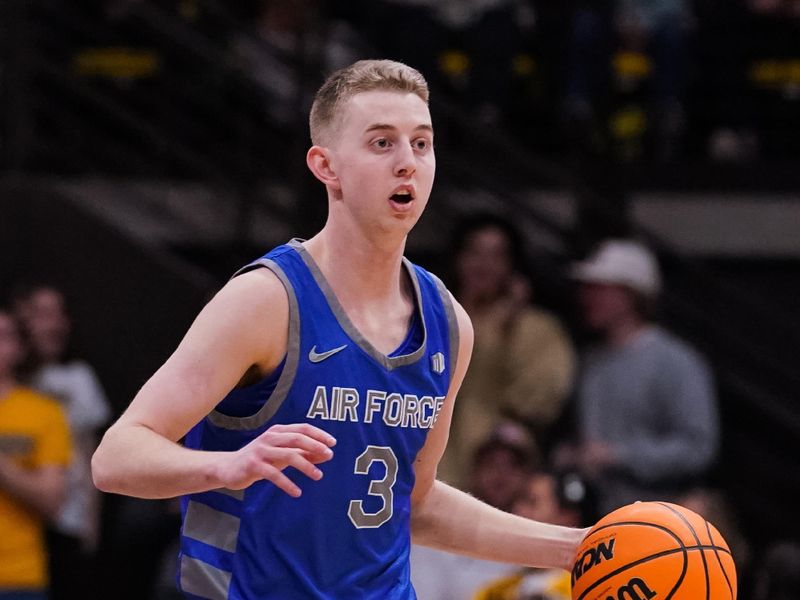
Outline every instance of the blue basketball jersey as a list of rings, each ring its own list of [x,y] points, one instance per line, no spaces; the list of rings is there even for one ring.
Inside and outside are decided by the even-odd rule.
[[[409,571],[411,493],[415,482],[413,463],[437,419],[449,387],[458,347],[458,331],[449,294],[438,279],[404,259],[404,270],[413,285],[417,325],[397,352],[387,356],[376,350],[353,326],[312,258],[297,240],[275,249],[241,271],[261,267],[270,269],[284,284],[289,298],[289,332],[287,353],[281,371],[252,386],[237,389],[187,435],[185,443],[189,448],[229,451],[239,449],[273,425],[309,422],[337,438],[333,460],[319,465],[325,476],[317,483],[290,467],[284,472],[303,489],[301,498],[292,498],[269,481],[260,481],[241,491],[221,489],[183,497],[179,587],[188,598],[210,600],[415,599]]]

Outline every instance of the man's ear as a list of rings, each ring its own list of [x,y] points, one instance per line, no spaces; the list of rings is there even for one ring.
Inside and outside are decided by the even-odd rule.
[[[340,189],[340,184],[331,161],[330,153],[328,149],[322,146],[314,145],[308,150],[306,158],[308,167],[315,177],[328,187],[338,190]]]

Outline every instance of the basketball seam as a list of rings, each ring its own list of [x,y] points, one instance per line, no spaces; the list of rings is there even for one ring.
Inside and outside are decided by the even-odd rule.
[[[701,542],[695,529],[684,515],[667,504],[660,502],[655,503],[659,505],[673,513],[679,517],[689,529],[694,537],[698,547],[701,546]],[[704,569],[706,588],[706,600],[709,600],[710,596],[710,578],[708,570],[708,564],[706,559],[704,550],[701,549],[700,554]]]
[[[638,525],[654,527],[662,530],[670,534],[683,548],[690,549],[700,549],[709,550],[713,549],[732,556],[732,552],[728,548],[714,544],[703,544],[698,541],[696,545],[686,546],[674,532],[665,526],[646,521],[614,521],[593,529],[587,534],[586,539],[598,532],[613,526],[620,525]],[[680,549],[676,548],[669,551],[676,551]]]
[[[677,590],[685,577],[688,566],[687,550],[684,543],[676,534],[666,527],[654,523],[635,521],[617,521],[619,522],[609,523],[595,529],[592,534],[615,525],[639,525],[653,527],[664,531],[673,537],[680,547],[641,559],[625,565],[599,579],[585,589],[577,600],[583,600],[586,594],[610,578],[630,568],[644,563],[661,556],[672,554],[676,552],[682,552],[684,559],[682,572],[676,584],[664,600],[669,600]]]
[[[727,584],[731,598],[731,600],[734,600],[733,589],[729,578],[725,568],[720,558],[718,550],[714,544],[713,535],[709,523],[706,519],[705,524],[709,539],[712,542],[712,546],[714,550],[714,553]],[[732,552],[731,555],[732,558]]]

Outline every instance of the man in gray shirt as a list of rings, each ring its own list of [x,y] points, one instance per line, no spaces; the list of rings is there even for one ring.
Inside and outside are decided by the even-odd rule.
[[[719,424],[712,376],[703,358],[684,342],[651,322],[652,308],[660,291],[661,279],[655,258],[644,246],[632,241],[608,240],[585,261],[575,265],[573,275],[580,283],[580,300],[587,325],[600,335],[600,343],[584,356],[577,400],[577,421],[580,443],[562,454],[560,459],[570,461],[594,484],[599,510],[604,513],[637,500],[673,500],[708,469],[715,459],[718,446]]]

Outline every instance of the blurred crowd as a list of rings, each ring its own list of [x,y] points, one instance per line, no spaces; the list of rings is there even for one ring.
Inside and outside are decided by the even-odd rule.
[[[45,284],[19,285],[11,291],[11,306],[0,311],[0,484],[0,597],[5,598],[3,590],[23,590],[42,592],[52,580],[53,598],[85,596],[93,585],[94,573],[93,557],[98,547],[100,528],[99,494],[91,482],[90,461],[101,428],[109,423],[111,410],[97,376],[89,365],[72,355],[69,342],[71,325],[64,297],[58,289]]]
[[[540,148],[543,139],[562,150],[630,159],[647,158],[667,163],[691,150],[718,161],[744,161],[774,149],[762,94],[766,88],[791,100],[797,81],[758,81],[760,59],[797,59],[796,35],[800,34],[800,5],[794,0],[577,0],[555,3],[538,0],[381,0],[340,4],[309,0],[274,0],[257,3],[255,27],[232,44],[242,69],[261,81],[272,114],[280,120],[303,114],[298,103],[316,82],[292,77],[285,59],[315,47],[323,72],[343,65],[362,55],[379,54],[404,61],[420,69],[438,90],[443,90],[481,126],[506,126]]]
[[[611,510],[637,500],[668,500],[695,510],[717,526],[734,551],[745,599],[797,598],[800,549],[797,541],[781,540],[754,559],[726,494],[713,480],[721,433],[713,374],[705,357],[657,323],[658,299],[664,284],[657,258],[646,245],[631,239],[605,239],[584,258],[564,267],[579,315],[578,324],[570,323],[570,307],[547,311],[536,303],[536,284],[529,275],[525,240],[510,221],[489,213],[469,215],[455,229],[452,245],[451,288],[472,318],[476,334],[473,360],[456,405],[449,444],[438,476],[498,508],[531,518],[573,526],[587,526]],[[126,591],[114,597],[165,600],[176,597],[173,584],[178,521],[173,503],[101,498],[92,485],[88,461],[103,429],[113,414],[94,369],[74,354],[70,344],[72,325],[64,294],[51,284],[19,284],[8,291],[8,305],[0,310],[0,599],[80,599],[109,597],[105,586],[124,582]],[[569,573],[513,568],[414,546],[412,554],[412,576],[420,598],[427,600],[569,599]],[[97,576],[106,569],[109,580]]]
[[[61,9],[69,25],[55,35],[45,34],[49,21],[36,24],[37,12],[31,11],[31,46],[80,84],[90,82],[86,92],[119,102],[132,118],[162,125],[177,140],[191,139],[228,149],[243,171],[260,153],[269,152],[269,133],[289,129],[305,142],[305,119],[312,95],[323,75],[358,58],[380,56],[402,60],[421,70],[433,86],[435,102],[446,101],[444,110],[465,112],[471,123],[493,130],[502,128],[539,152],[612,157],[625,161],[644,159],[667,162],[692,156],[723,162],[749,161],[761,156],[789,156],[798,152],[797,138],[786,129],[800,126],[795,65],[800,22],[796,0],[481,0],[355,0],[347,3],[322,0],[247,0],[229,5],[198,0],[105,0],[87,3],[78,15],[67,2]],[[52,121],[20,97],[11,107],[54,136],[54,142],[108,144],[106,127],[135,147],[142,141],[111,118],[96,120],[80,136],[59,120]],[[8,139],[21,144],[19,161],[37,149],[24,133],[11,128]],[[45,164],[63,169],[78,161],[47,154]],[[71,115],[79,123],[92,110],[89,104]],[[10,77],[31,60],[23,56]],[[186,108],[179,116],[175,102]]]
[[[63,292],[49,283],[34,282],[18,284],[4,290],[5,305],[0,305],[0,597],[4,600],[53,600],[105,598],[109,597],[154,598],[160,567],[158,556],[161,548],[175,538],[179,520],[161,519],[171,508],[137,503],[104,517],[104,503],[91,478],[90,460],[104,428],[110,424],[113,411],[94,368],[75,354],[71,342],[72,322]],[[112,595],[110,586],[122,583],[129,579],[129,591]]]
[[[500,509],[570,525],[588,525],[604,514],[637,500],[664,500],[693,505],[712,522],[725,522],[727,539],[739,539],[722,494],[709,486],[719,446],[719,419],[713,377],[703,356],[655,322],[662,279],[656,258],[645,245],[630,239],[605,239],[586,258],[569,265],[566,274],[573,282],[582,335],[569,335],[559,317],[536,306],[519,235],[510,223],[493,215],[475,215],[458,228],[454,250],[455,293],[471,317],[475,328],[474,356],[455,409],[451,437],[439,475]],[[569,579],[564,573],[529,572],[416,547],[412,559],[412,573],[420,598],[569,598]],[[737,558],[744,558],[746,550],[736,548]],[[709,497],[721,499],[713,509]]]
[[[509,126],[527,142],[579,153],[616,155],[623,159],[649,158],[667,163],[691,149],[721,162],[753,159],[761,149],[773,146],[759,101],[758,83],[749,80],[761,57],[776,58],[797,56],[792,40],[800,30],[800,9],[794,0],[573,0],[557,3],[534,0],[453,0],[445,3],[426,0],[384,0],[341,4],[309,0],[275,0],[256,4],[254,28],[235,37],[231,48],[242,69],[259,81],[273,118],[285,124],[298,117],[317,81],[307,73],[298,79],[291,68],[315,52],[317,67],[324,71],[347,64],[355,58],[376,53],[407,62],[420,69],[438,90],[443,90],[480,125]],[[791,95],[792,81],[771,83]]]

